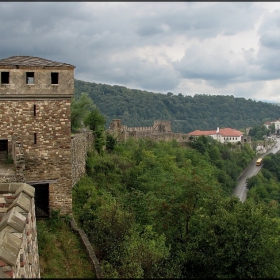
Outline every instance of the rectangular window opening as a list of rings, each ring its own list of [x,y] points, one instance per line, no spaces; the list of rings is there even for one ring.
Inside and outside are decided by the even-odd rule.
[[[26,84],[34,84],[34,72],[26,72]]]
[[[58,81],[59,73],[55,72],[52,72],[51,75],[51,84],[58,84]]]
[[[1,72],[1,84],[9,84],[9,72]]]
[[[33,105],[33,111],[35,117],[36,115],[36,104]]]
[[[34,133],[34,144],[37,144],[37,133]]]

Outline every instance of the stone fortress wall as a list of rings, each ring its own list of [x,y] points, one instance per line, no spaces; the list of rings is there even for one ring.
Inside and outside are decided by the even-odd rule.
[[[82,129],[79,133],[71,135],[71,146],[72,164],[71,175],[72,183],[72,187],[76,184],[79,179],[85,174],[86,170],[86,163],[87,153],[92,150],[94,139],[92,131],[86,129]],[[14,165],[11,165],[12,171],[8,173],[6,169],[4,175],[0,174],[0,183],[22,182],[26,182],[25,169],[25,158],[20,139],[16,137],[12,137],[12,157]]]
[[[120,119],[114,119],[111,123],[107,132],[111,134],[116,137],[120,141],[125,141],[129,138],[142,139],[150,139],[156,141],[166,141],[175,140],[179,142],[189,142],[189,135],[182,133],[176,133],[172,132],[171,127],[171,121],[154,121],[153,126],[147,127],[127,127],[126,125],[122,125]]]
[[[14,163],[13,172],[8,172],[5,176],[0,175],[0,244],[0,278],[40,278],[40,273],[38,249],[35,207],[35,188],[25,183],[25,158],[19,137],[13,137],[12,142],[12,155]],[[94,139],[92,131],[84,129],[78,133],[71,136],[72,166],[72,178],[73,186],[85,173],[87,153],[92,149]],[[87,252],[95,270],[97,278],[102,278],[100,266],[93,249],[84,231],[78,228],[74,219],[71,223],[73,229],[79,236]]]
[[[94,138],[93,133],[91,130],[82,129],[79,133],[75,134],[72,135],[71,139],[71,143],[72,165],[72,186],[74,186],[77,182],[86,172],[86,163],[87,153],[92,150]]]
[[[87,151],[92,145],[92,133],[84,132],[71,137],[71,115],[70,111],[71,99],[74,93],[74,65],[52,61],[37,57],[25,56],[14,56],[4,59],[0,59],[0,153],[1,160],[0,173],[0,243],[0,278],[40,278],[36,223],[37,208],[46,218],[53,209],[60,209],[62,214],[72,214],[72,187],[85,172],[85,167]],[[12,158],[13,164],[6,163]]]
[[[40,273],[37,236],[36,222],[34,198],[35,188],[25,183],[0,183],[0,264],[0,278],[40,278]]]
[[[150,139],[156,141],[168,141],[175,140],[182,143],[185,142],[190,142],[190,135],[185,133],[176,133],[172,132],[171,125],[171,121],[161,121],[159,120],[154,122],[153,126],[145,127],[129,127],[122,124],[120,119],[114,119],[111,123],[107,132],[111,134],[116,137],[118,141],[125,141],[129,138],[140,139]],[[243,135],[241,138],[241,143],[245,143],[251,144],[251,137]]]
[[[25,168],[24,173],[26,182],[33,183],[48,181],[49,185],[50,201],[50,208],[53,209],[63,208],[63,212],[68,213],[72,212],[71,189],[72,182],[68,172],[71,172],[71,152],[70,148],[71,144],[70,131],[70,100],[54,100],[37,100],[36,102],[29,100],[6,100],[0,103],[0,111],[5,112],[5,116],[0,114],[1,120],[0,130],[2,138],[7,139],[9,144],[13,142],[12,137],[16,137],[24,152]],[[36,105],[36,117],[33,111],[34,105]],[[8,153],[11,153],[12,146],[9,145]],[[10,128],[6,128],[9,121]]]

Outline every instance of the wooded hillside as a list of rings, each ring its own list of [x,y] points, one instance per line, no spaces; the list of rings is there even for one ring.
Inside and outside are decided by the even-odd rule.
[[[273,199],[278,198],[272,203],[252,198],[243,203],[238,198],[230,196],[236,185],[237,177],[256,155],[249,145],[225,145],[207,137],[201,137],[196,140],[183,146],[175,141],[163,142],[130,139],[125,142],[117,143],[112,150],[106,150],[101,154],[94,152],[88,154],[86,167],[87,173],[73,188],[73,212],[76,220],[86,233],[100,263],[104,278],[128,278],[132,279],[171,278],[242,278],[280,278],[280,250],[279,187],[275,186],[266,187],[274,190]],[[255,194],[264,195],[261,191]]]
[[[237,98],[227,95],[197,95],[193,96],[174,95],[171,93],[165,94],[149,92],[135,89],[130,89],[122,86],[101,84],[86,82],[75,79],[75,96],[79,96],[82,92],[86,92],[96,105],[100,111],[106,118],[106,127],[115,118],[122,120],[122,124],[129,126],[151,126],[155,120],[167,120],[171,121],[173,132],[178,132],[187,133],[197,129],[204,130],[216,129],[218,127],[229,127],[239,129],[256,125],[268,120],[274,120],[280,118],[280,108],[278,105],[242,98]]]

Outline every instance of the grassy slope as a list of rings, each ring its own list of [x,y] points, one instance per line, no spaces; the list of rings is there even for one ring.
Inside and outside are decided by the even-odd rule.
[[[47,221],[45,220],[39,220],[37,223],[38,237],[39,249],[40,269],[42,278],[96,278],[93,268],[87,256],[87,254],[81,242],[76,234],[72,232],[69,225],[60,220],[55,225],[52,220]]]

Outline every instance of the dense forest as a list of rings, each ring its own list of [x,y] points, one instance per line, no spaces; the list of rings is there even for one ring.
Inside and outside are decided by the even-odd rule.
[[[155,120],[166,120],[171,121],[173,132],[178,132],[187,133],[197,129],[204,130],[216,129],[218,127],[228,127],[240,129],[256,125],[268,120],[274,120],[280,118],[280,108],[278,105],[255,101],[250,99],[241,98],[237,98],[227,95],[206,95],[184,96],[181,94],[175,95],[170,92],[166,94],[156,93],[133,89],[129,89],[123,86],[100,84],[75,80],[75,97],[79,97],[83,92],[87,93],[94,102],[106,120],[106,127],[108,127],[113,118],[121,119],[123,124],[129,126],[151,126]]]
[[[119,142],[105,130],[105,118],[86,93],[72,99],[71,112],[72,132],[85,125],[92,129],[95,139],[92,151],[87,154],[86,173],[73,188],[73,213],[80,226],[85,230],[99,260],[104,278],[280,278],[280,172],[280,155],[268,155],[263,160],[263,168],[257,175],[247,180],[248,198],[243,204],[238,198],[232,196],[239,175],[257,155],[248,143],[223,144],[209,137],[201,136],[187,143],[179,143],[175,141],[157,142],[147,139],[129,139],[125,142]],[[263,131],[263,126],[258,125],[252,129],[256,137],[269,131]]]
[[[259,199],[252,195],[244,204],[230,194],[236,185],[237,177],[256,155],[248,145],[225,145],[205,137],[200,137],[197,141],[181,146],[176,141],[164,142],[154,142],[150,140],[130,140],[125,143],[116,143],[112,150],[99,154],[95,151],[88,155],[87,166],[87,174],[73,188],[73,199],[74,215],[87,234],[94,248],[106,278],[195,278],[233,278],[280,277],[280,248],[279,187],[275,186],[276,182],[272,180],[273,202]],[[265,175],[274,178],[276,173]]]

